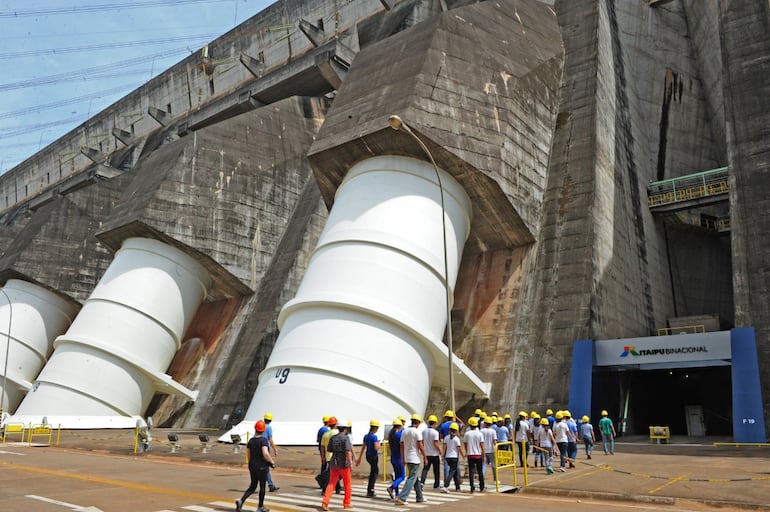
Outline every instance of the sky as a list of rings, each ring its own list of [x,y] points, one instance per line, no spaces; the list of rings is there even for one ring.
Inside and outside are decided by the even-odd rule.
[[[261,11],[276,0],[0,0],[0,174],[4,173],[97,113],[211,41]]]

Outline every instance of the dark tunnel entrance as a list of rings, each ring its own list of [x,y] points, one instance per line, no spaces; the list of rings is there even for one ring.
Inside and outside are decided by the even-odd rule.
[[[592,387],[593,421],[595,426],[600,418],[600,411],[606,409],[620,431],[627,435],[649,435],[649,426],[669,426],[671,435],[685,435],[732,436],[732,398],[731,365],[717,366],[657,369],[625,368],[604,369],[594,372]]]

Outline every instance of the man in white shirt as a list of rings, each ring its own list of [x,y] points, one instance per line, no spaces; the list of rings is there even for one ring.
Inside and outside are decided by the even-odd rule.
[[[407,472],[407,478],[401,492],[396,499],[397,505],[405,505],[413,487],[415,488],[416,494],[416,502],[420,503],[425,501],[422,490],[422,486],[417,482],[419,468],[421,463],[427,463],[424,447],[422,433],[419,427],[422,422],[421,416],[416,413],[412,415],[410,428],[405,429],[401,437],[401,448],[402,459],[406,466]]]
[[[496,437],[496,432],[492,429],[493,421],[488,415],[484,419],[483,426],[480,430],[482,436],[485,449],[485,459],[482,466],[482,474],[485,476],[487,465],[492,465],[493,475],[496,483],[497,481],[497,469],[495,463],[495,446],[497,442]]]
[[[565,472],[566,460],[568,447],[569,431],[567,423],[563,419],[563,415],[562,411],[557,411],[555,417],[556,422],[554,424],[553,429],[553,433],[557,447],[558,447],[560,458],[560,471]]]
[[[474,480],[474,473],[478,474],[480,491],[484,491],[485,487],[484,476],[482,472],[482,461],[484,454],[484,443],[482,434],[478,429],[478,421],[476,417],[471,417],[468,422],[470,429],[464,434],[464,441],[468,466],[469,480],[472,493],[475,491]]]
[[[420,480],[423,487],[427,478],[430,468],[433,467],[434,481],[434,489],[441,489],[440,476],[440,458],[441,448],[439,442],[439,434],[437,428],[438,418],[434,415],[428,416],[428,427],[422,431],[423,437],[423,444],[427,462],[423,468]]]

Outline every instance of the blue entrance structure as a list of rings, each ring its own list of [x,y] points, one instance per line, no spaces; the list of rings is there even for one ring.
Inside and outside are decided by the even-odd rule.
[[[569,409],[578,415],[589,414],[592,409],[592,387],[594,370],[598,367],[605,367],[637,365],[639,370],[664,367],[668,364],[675,366],[709,366],[717,362],[731,365],[732,393],[732,421],[734,442],[745,443],[766,443],[766,432],[754,328],[736,328],[727,332],[694,334],[613,340],[578,340],[574,342],[569,395]]]

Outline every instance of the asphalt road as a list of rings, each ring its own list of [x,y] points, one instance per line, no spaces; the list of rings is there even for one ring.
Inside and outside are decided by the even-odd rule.
[[[192,461],[176,461],[167,457],[140,457],[110,453],[88,452],[58,448],[7,444],[0,447],[0,510],[7,512],[64,512],[71,510],[86,512],[205,512],[234,510],[234,501],[248,484],[248,473],[245,467]],[[605,511],[643,512],[664,510],[675,512],[715,510],[701,503],[682,501],[670,506],[656,503],[622,502],[583,498],[522,493],[454,493],[446,495],[428,491],[426,504],[397,507],[389,500],[382,484],[375,499],[364,498],[364,482],[357,477],[354,481],[353,512],[385,512],[402,508],[449,512],[493,508],[536,510],[540,512],[564,511],[565,507],[574,512],[593,511],[600,507]],[[320,494],[310,474],[276,470],[274,477],[281,490],[267,495],[265,504],[271,510],[281,512],[320,511]],[[342,510],[341,497],[336,495],[331,502],[331,510]],[[252,511],[257,507],[256,501],[249,501],[243,510]]]

